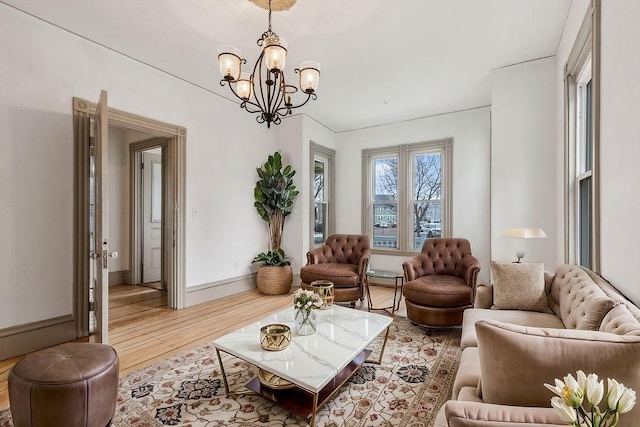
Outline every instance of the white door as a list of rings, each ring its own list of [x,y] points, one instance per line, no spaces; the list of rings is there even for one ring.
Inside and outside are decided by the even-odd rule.
[[[95,189],[95,244],[93,257],[95,276],[94,299],[94,308],[96,317],[95,342],[108,343],[108,261],[109,257],[108,236],[108,123],[107,92],[103,90],[100,95],[94,118],[94,137],[95,173],[94,177]]]
[[[162,275],[162,155],[149,152],[142,152],[143,169],[142,180],[143,212],[143,238],[142,281],[145,283],[160,282]]]

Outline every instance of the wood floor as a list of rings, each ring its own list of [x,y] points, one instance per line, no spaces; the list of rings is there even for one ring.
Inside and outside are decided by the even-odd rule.
[[[117,285],[110,287],[110,299],[109,321],[110,343],[116,350],[120,359],[120,376],[141,369],[159,361],[214,339],[242,326],[256,321],[272,313],[290,306],[292,302],[292,295],[266,296],[255,290],[244,292],[180,310],[166,309],[166,296],[164,292],[141,286]],[[21,357],[0,361],[0,408],[8,407],[7,377],[11,368]],[[393,300],[393,289],[381,286],[371,286],[372,299],[375,307],[390,306]],[[356,309],[366,310],[366,300],[356,303]],[[405,309],[403,300],[401,311]]]

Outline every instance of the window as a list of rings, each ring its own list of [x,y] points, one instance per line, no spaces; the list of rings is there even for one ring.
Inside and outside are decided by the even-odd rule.
[[[580,265],[591,268],[592,264],[591,256],[593,223],[592,218],[592,172],[593,167],[592,160],[592,92],[591,65],[589,61],[578,81],[577,88],[577,115],[576,119],[577,125],[576,151],[577,155],[575,186],[577,190],[575,194],[577,210],[576,222],[577,230],[577,260]]]
[[[333,232],[334,225],[333,206],[331,202],[333,191],[333,163],[334,151],[311,142],[311,155],[312,197],[311,199],[312,203],[311,210],[312,214],[311,223],[311,247],[318,246],[325,242],[327,237]]]
[[[424,143],[396,146],[363,151],[363,222],[364,233],[370,236],[373,250],[388,251],[419,251],[426,238],[447,236],[450,225],[450,180],[452,140],[447,139]]]
[[[565,251],[565,262],[580,264],[595,271],[599,270],[599,232],[598,209],[599,189],[598,178],[599,112],[598,101],[599,95],[598,64],[599,50],[596,45],[599,35],[600,8],[598,2],[593,2],[592,13],[587,14],[565,67],[565,226],[566,230]]]

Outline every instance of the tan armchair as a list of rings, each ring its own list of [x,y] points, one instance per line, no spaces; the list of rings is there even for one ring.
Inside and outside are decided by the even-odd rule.
[[[480,265],[477,259],[472,255],[469,241],[465,239],[449,238],[425,239],[421,253],[404,262],[403,266],[406,282],[403,287],[403,293],[407,310],[407,317],[413,322],[427,327],[428,331],[433,327],[445,327],[461,325],[464,310],[473,307],[477,277],[480,270]]]
[[[312,250],[307,253],[307,265],[300,270],[301,288],[310,289],[310,282],[317,280],[328,280],[334,283],[335,302],[349,302],[353,306],[358,299],[363,299],[364,293],[365,273],[367,269],[371,252],[369,238],[368,236],[358,235],[335,234],[328,237],[326,243],[321,247]]]

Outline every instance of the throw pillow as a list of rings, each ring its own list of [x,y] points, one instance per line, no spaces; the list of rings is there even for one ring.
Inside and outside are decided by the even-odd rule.
[[[546,312],[550,312],[547,301],[547,296],[545,291],[544,268],[542,263],[502,263],[491,261],[490,268],[493,281],[493,296],[494,304],[492,308],[497,309],[507,309],[531,311]]]
[[[633,336],[620,336],[603,332],[529,327],[492,321],[480,321],[475,324],[478,341],[478,354],[482,378],[480,387],[482,399],[485,403],[520,406],[533,406],[550,407],[551,392],[544,387],[544,383],[553,384],[555,378],[561,379],[569,373],[575,374],[578,369],[583,370],[587,374],[594,372],[602,379],[614,378],[635,390],[640,390],[640,338]],[[622,426],[624,418],[631,423],[640,419],[640,405],[636,405],[630,413],[620,419]]]

